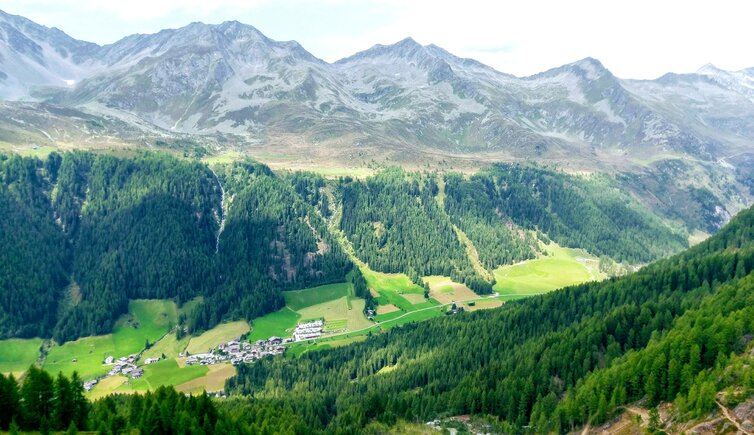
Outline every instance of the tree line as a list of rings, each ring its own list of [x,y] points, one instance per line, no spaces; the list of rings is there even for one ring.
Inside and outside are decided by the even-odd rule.
[[[230,413],[220,411],[211,398],[205,394],[193,396],[177,392],[171,387],[161,387],[154,391],[143,394],[113,395],[91,402],[85,397],[82,381],[74,371],[70,378],[60,374],[55,377],[33,366],[25,374],[22,382],[18,382],[12,375],[6,376],[0,375],[0,430],[16,433],[20,431],[37,431],[44,434],[56,431],[72,434],[81,431],[94,431],[100,434],[130,433],[135,432],[147,434],[207,434],[220,433],[237,434],[256,433],[248,419],[241,415],[233,417]]]

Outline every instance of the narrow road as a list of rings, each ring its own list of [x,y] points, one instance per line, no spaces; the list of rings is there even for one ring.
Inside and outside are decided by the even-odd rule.
[[[381,322],[375,322],[374,324],[367,327],[352,331],[323,336],[316,338],[287,343],[288,345],[298,343],[309,342],[314,341],[325,338],[328,339],[345,335],[354,334],[369,330],[380,326],[384,324],[396,321],[402,318],[411,314],[433,309],[437,309],[443,307],[451,306],[452,304],[437,305],[413,311],[407,312],[395,318]]]
[[[448,307],[454,304],[459,304],[472,301],[478,301],[486,298],[474,298],[440,305],[436,305],[412,311],[407,312],[399,316],[392,319],[380,322],[375,322],[374,324],[364,328],[352,331],[329,335],[323,336],[316,338],[288,343],[286,344],[289,345],[297,343],[310,342],[325,338],[328,339],[340,336],[359,333],[393,322],[412,314],[434,309],[438,309]]]

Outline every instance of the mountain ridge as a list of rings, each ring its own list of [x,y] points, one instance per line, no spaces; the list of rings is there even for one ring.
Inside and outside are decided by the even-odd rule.
[[[630,80],[617,77],[597,59],[589,57],[530,76],[515,77],[471,59],[460,58],[435,45],[421,45],[410,37],[389,45],[379,44],[332,63],[319,59],[295,41],[274,41],[252,26],[233,21],[216,24],[195,23],[146,35],[132,35],[105,46],[84,43],[74,57],[62,48],[76,41],[59,31],[30,23],[30,32],[4,14],[0,20],[0,98],[5,99],[0,122],[0,142],[21,146],[69,144],[92,127],[63,112],[70,110],[105,119],[99,124],[123,126],[110,130],[118,142],[138,147],[152,147],[159,143],[184,143],[186,136],[212,154],[230,150],[261,157],[266,163],[288,168],[327,166],[364,167],[371,163],[439,167],[450,162],[477,168],[499,161],[531,161],[551,163],[577,171],[625,173],[650,179],[654,190],[647,193],[646,182],[628,188],[648,201],[664,195],[662,181],[675,166],[673,190],[683,191],[689,186],[710,191],[729,216],[751,203],[754,193],[752,140],[754,133],[754,75],[748,70],[728,73],[707,65],[695,73],[663,76],[655,80]],[[48,120],[50,128],[35,125],[26,108],[42,103],[63,108]],[[82,146],[95,147],[105,139],[88,133]],[[36,47],[31,58],[13,47]],[[24,45],[9,43],[11,33]]]

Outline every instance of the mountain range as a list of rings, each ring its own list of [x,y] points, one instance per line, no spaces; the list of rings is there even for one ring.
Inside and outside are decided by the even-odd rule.
[[[616,77],[596,59],[588,58],[528,77],[505,74],[472,59],[460,58],[434,45],[421,45],[409,37],[391,45],[378,45],[333,63],[322,61],[294,41],[273,41],[251,26],[233,21],[215,25],[197,23],[148,35],[136,34],[104,46],[74,39],[57,29],[44,27],[22,17],[0,12],[0,129],[0,143],[93,146],[112,143],[151,146],[186,141],[203,144],[211,153],[231,149],[267,157],[266,162],[298,167],[312,165],[365,166],[373,162],[412,165],[481,166],[491,161],[532,160],[578,170],[629,173],[635,182],[629,187],[647,202],[663,194],[652,186],[669,177],[675,180],[673,188],[682,189],[689,185],[711,191],[723,220],[751,202],[754,164],[754,68],[731,72],[708,65],[691,74],[667,74],[655,80],[626,80]]]

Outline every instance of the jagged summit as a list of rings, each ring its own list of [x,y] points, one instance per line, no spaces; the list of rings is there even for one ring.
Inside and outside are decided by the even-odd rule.
[[[557,159],[594,159],[599,149],[620,153],[680,152],[711,160],[728,144],[754,137],[754,69],[728,73],[709,65],[692,74],[645,81],[622,80],[614,76],[599,60],[589,57],[521,79],[501,72],[472,59],[459,57],[434,44],[424,45],[409,37],[388,45],[379,44],[331,64],[317,58],[295,41],[274,41],[252,26],[235,21],[212,24],[196,22],[180,28],[130,36],[104,46],[78,41],[58,30],[40,26],[23,18],[0,13],[0,100],[38,100],[146,124],[179,134],[228,135],[255,143],[274,140],[275,135],[292,135],[305,143],[327,141],[401,147],[407,146],[460,153],[483,152],[525,158],[548,156]]]
[[[527,77],[525,79],[534,79],[557,76],[564,73],[574,73],[589,80],[596,80],[607,74],[612,76],[612,73],[597,59],[591,57],[587,57],[580,60],[570,63]]]
[[[701,67],[696,71],[696,74],[715,74],[719,73],[723,71],[711,63],[707,63]]]
[[[393,44],[385,45],[377,44],[366,50],[357,53],[353,55],[339,60],[334,63],[339,64],[346,64],[358,61],[362,61],[367,59],[384,58],[393,59],[416,60],[426,59],[428,55],[426,48],[417,42],[412,37],[407,37]]]

